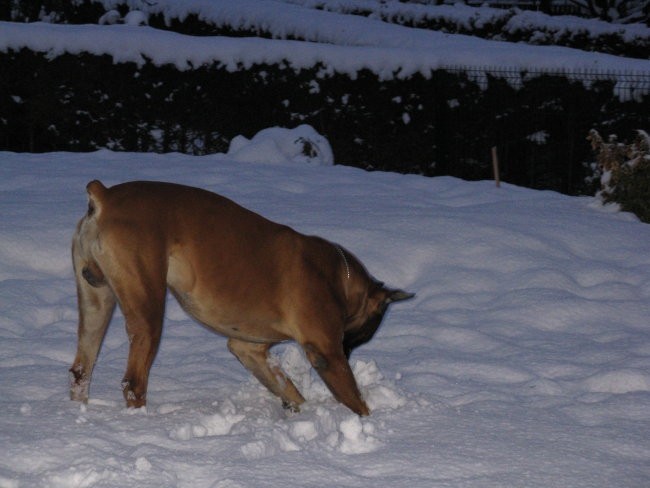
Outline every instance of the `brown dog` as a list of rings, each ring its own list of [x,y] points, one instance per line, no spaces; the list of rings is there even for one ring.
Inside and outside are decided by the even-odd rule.
[[[369,415],[369,409],[361,396],[347,360],[353,348],[370,340],[376,331],[390,302],[411,298],[413,294],[387,288],[373,279],[354,256],[337,245],[317,237],[303,235],[286,226],[274,223],[221,196],[204,190],[175,184],[151,182],[130,182],[107,188],[99,180],[88,183],[89,209],[78,225],[73,240],[72,252],[78,293],[79,321],[77,354],[71,369],[71,399],[87,402],[91,374],[106,330],[117,301],[125,317],[130,346],[127,367],[122,385],[127,407],[145,406],[149,372],[160,341],[166,292],[168,286],[188,314],[201,323],[228,337],[228,348],[270,391],[281,398],[285,407],[297,411],[304,398],[276,364],[268,361],[268,350],[276,343],[293,339],[303,347],[308,359],[337,399],[359,415]]]

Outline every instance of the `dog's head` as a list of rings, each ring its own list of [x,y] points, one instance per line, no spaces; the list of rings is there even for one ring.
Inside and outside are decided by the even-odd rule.
[[[399,289],[392,289],[385,287],[383,283],[373,280],[367,293],[367,297],[362,312],[358,314],[351,324],[346,330],[344,336],[343,344],[345,355],[349,358],[353,349],[371,340],[379,327],[390,304],[396,302],[406,300],[414,297],[415,293],[409,293]]]

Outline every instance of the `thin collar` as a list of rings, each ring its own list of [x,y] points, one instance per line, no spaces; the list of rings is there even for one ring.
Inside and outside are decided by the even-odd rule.
[[[338,252],[341,256],[345,265],[347,279],[349,280],[351,275],[350,274],[350,268],[347,257],[346,257],[345,253],[341,247],[336,244],[334,245]]]

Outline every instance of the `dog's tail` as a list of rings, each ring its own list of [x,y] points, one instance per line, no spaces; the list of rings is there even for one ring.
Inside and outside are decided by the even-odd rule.
[[[87,283],[94,287],[99,287],[106,284],[105,276],[98,264],[89,253],[89,249],[92,247],[88,241],[89,237],[96,238],[96,232],[91,229],[95,229],[97,224],[96,219],[101,213],[107,189],[99,180],[92,180],[86,187],[89,199],[88,202],[88,210],[86,215],[79,223],[75,237],[73,248],[73,254],[81,252],[82,249],[86,248],[86,254],[80,257],[79,262],[84,264],[81,268],[81,275]]]
[[[99,180],[92,180],[86,187],[89,198],[88,206],[88,210],[87,217],[97,217],[101,214],[103,198],[107,189]]]

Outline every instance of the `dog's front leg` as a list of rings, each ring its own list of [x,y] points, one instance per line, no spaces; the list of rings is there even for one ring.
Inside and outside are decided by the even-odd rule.
[[[284,373],[281,369],[279,365],[273,364],[269,361],[268,352],[272,344],[265,344],[253,343],[231,338],[227,341],[229,349],[250,372],[268,389],[277,396],[282,399],[284,407],[292,411],[299,411],[299,407],[305,400],[293,383]]]
[[[343,349],[342,344],[338,345],[332,344],[331,346],[317,345],[313,343],[308,343],[303,346],[308,359],[325,383],[336,399],[345,405],[351,410],[361,416],[366,416],[370,414],[370,410],[362,397],[351,369]]]

